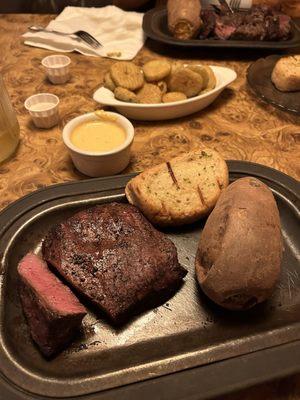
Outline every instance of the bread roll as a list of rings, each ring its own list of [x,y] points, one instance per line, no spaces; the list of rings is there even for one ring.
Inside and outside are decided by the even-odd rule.
[[[200,0],[168,0],[167,6],[168,18],[168,24],[169,30],[173,35],[175,37],[179,39],[186,40],[191,39],[196,36],[200,29],[202,22],[200,17],[201,9]]]
[[[228,183],[228,171],[226,163],[219,153],[211,149],[206,148],[195,152],[191,152],[175,158],[166,163],[161,164],[147,170],[131,180],[127,185],[125,191],[128,201],[139,208],[143,213],[152,223],[162,226],[174,226],[181,225],[193,222],[208,214],[216,203],[223,188],[227,187]]]
[[[273,70],[271,78],[276,88],[281,91],[285,92],[289,92],[300,91],[300,55],[292,55],[285,57],[281,58],[276,64]]]
[[[247,309],[267,299],[272,293],[279,278],[283,247],[280,225],[279,212],[271,190],[257,178],[247,177],[236,181],[223,191],[214,209],[208,218],[201,235],[195,262],[196,274],[199,284],[207,296],[216,303],[227,309],[238,310]]]

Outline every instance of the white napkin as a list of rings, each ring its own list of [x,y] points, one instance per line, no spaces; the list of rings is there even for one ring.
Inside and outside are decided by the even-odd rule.
[[[66,7],[63,12],[48,24],[47,29],[70,33],[80,30],[86,31],[96,38],[103,46],[98,49],[94,49],[83,42],[69,37],[47,32],[27,32],[23,36],[27,45],[38,47],[60,52],[68,52],[77,51],[85,55],[92,56],[99,56],[123,60],[132,60],[145,42],[145,37],[143,33],[142,26],[143,14],[135,12],[126,12],[115,6],[107,6],[102,8],[70,7]]]

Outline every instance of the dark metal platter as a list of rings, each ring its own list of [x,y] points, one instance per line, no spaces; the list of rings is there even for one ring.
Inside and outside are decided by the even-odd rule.
[[[261,58],[249,66],[247,73],[247,80],[249,85],[252,90],[260,99],[284,111],[287,111],[295,114],[300,115],[300,91],[294,92],[281,92],[275,87],[271,80],[271,75],[276,62],[282,57],[278,55],[273,55],[265,58]]]
[[[50,226],[83,208],[104,202],[125,201],[124,187],[131,176],[122,176],[67,183],[46,188],[24,197],[6,208],[0,215],[0,399],[12,400],[53,397],[58,399],[73,398],[80,395],[80,399],[154,399],[199,399],[220,394],[266,380],[300,371],[300,183],[276,170],[252,163],[235,161],[228,161],[231,181],[246,175],[256,176],[270,186],[275,196],[280,210],[285,249],[281,278],[273,297],[267,302],[241,314],[223,310],[211,303],[199,290],[194,277],[194,259],[195,251],[204,222],[166,232],[177,246],[180,261],[189,271],[182,288],[168,303],[140,315],[123,327],[116,330],[97,315],[95,310],[90,308],[80,335],[70,347],[52,361],[46,361],[31,341],[21,308],[17,291],[17,280],[16,267],[19,260],[29,250],[39,251],[42,239]]]
[[[296,48],[300,46],[300,30],[294,22],[292,22],[292,34],[290,39],[279,41],[257,41],[235,40],[198,39],[186,40],[181,40],[173,37],[168,29],[167,18],[167,11],[164,7],[163,9],[152,9],[145,14],[143,20],[143,30],[147,36],[159,42],[165,43],[170,45],[184,47],[195,47],[232,48],[265,49],[279,50]]]

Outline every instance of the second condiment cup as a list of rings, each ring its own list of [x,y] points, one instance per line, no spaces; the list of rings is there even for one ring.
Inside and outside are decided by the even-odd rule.
[[[29,112],[32,118],[35,125],[40,128],[50,128],[56,125],[59,121],[59,115],[58,110],[59,98],[55,95],[48,93],[42,93],[33,95],[26,99],[24,106]]]
[[[100,118],[93,112],[75,118],[68,122],[63,129],[63,140],[70,153],[73,162],[77,169],[84,174],[91,177],[102,177],[117,174],[126,168],[130,160],[130,150],[134,137],[134,127],[128,119],[119,114],[111,112],[105,112],[106,115],[111,118],[124,129],[126,136],[124,143],[113,150],[106,152],[94,152],[82,150],[73,145],[70,139],[71,134],[75,127],[85,122],[96,120]]]
[[[71,62],[70,58],[64,55],[51,55],[46,57],[42,60],[42,64],[46,71],[48,79],[54,84],[62,84],[67,82],[70,78],[70,71],[69,66]]]

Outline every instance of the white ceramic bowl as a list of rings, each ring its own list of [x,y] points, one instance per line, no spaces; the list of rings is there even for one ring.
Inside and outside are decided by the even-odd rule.
[[[128,119],[121,115],[111,112],[104,112],[115,119],[115,122],[121,126],[126,131],[126,138],[123,144],[111,151],[107,152],[93,152],[80,150],[72,144],[70,137],[71,133],[77,125],[87,121],[96,120],[100,118],[94,113],[88,113],[73,119],[66,124],[63,130],[62,137],[63,135],[63,140],[69,151],[73,162],[77,169],[84,174],[93,177],[98,177],[114,175],[126,168],[130,160],[130,150],[134,137],[134,127]]]
[[[126,103],[115,99],[113,92],[103,87],[99,88],[93,95],[94,100],[103,105],[112,106],[127,117],[137,120],[164,120],[183,117],[203,109],[212,103],[225,88],[236,79],[237,75],[235,71],[229,68],[217,66],[210,66],[215,74],[217,82],[215,89],[201,95],[184,100],[171,103],[149,104]]]

